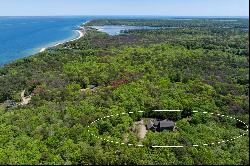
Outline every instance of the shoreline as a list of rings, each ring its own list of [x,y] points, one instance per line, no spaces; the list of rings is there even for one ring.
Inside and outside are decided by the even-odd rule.
[[[81,39],[83,36],[84,38],[85,32],[84,26],[83,28],[81,25],[80,29],[74,30],[79,33],[79,36],[76,38],[68,40],[64,42],[60,42],[54,45],[50,46],[40,49],[39,53],[41,53],[45,51],[46,51],[46,49],[55,47],[62,44],[75,41]]]
[[[76,38],[68,40],[64,42],[60,42],[51,46],[45,47],[41,49],[40,50],[38,53],[42,53],[42,52],[46,51],[46,49],[55,47],[62,44],[75,41],[80,39],[80,38],[84,37],[84,36],[86,33],[84,26],[86,24],[90,22],[91,21],[87,21],[85,22],[81,25],[80,25],[78,29],[74,30],[77,31],[79,34],[80,35]]]
[[[85,36],[86,32],[84,26],[86,24],[91,21],[85,21],[87,22],[83,22],[83,23],[77,26],[79,27],[75,29],[72,31],[76,31],[78,34],[78,36],[73,38],[74,39],[70,39],[63,42],[59,42],[55,44],[51,44],[47,46],[42,48],[40,47],[41,48],[36,48],[36,50],[31,53],[27,56],[21,57],[13,60],[5,61],[7,62],[3,62],[1,63],[0,61],[0,68],[6,65],[16,61],[23,58],[33,56],[35,55],[43,52],[50,48],[52,48],[62,44],[78,40],[83,37]],[[1,75],[0,77],[2,77]]]

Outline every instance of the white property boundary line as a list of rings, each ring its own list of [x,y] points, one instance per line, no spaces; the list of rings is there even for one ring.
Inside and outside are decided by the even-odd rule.
[[[154,110],[154,112],[181,112],[183,110]]]
[[[223,140],[219,142],[211,143],[207,144],[205,143],[198,145],[199,144],[189,145],[195,147],[201,146],[205,146],[219,144],[228,142],[233,141],[247,134],[249,128],[247,124],[244,122],[236,118],[228,116],[222,114],[218,114],[205,112],[191,111],[194,113],[200,113],[213,115],[217,116],[230,118],[242,123],[246,126],[247,130],[241,135],[237,137],[233,137],[233,138],[227,140]],[[144,147],[144,145],[140,144],[133,144],[121,142],[116,142],[112,140],[103,138],[95,135],[91,133],[89,134],[103,141],[110,142],[116,144],[131,146],[142,147]],[[125,113],[124,111],[124,113],[112,115],[106,116],[102,118],[100,118],[90,123],[91,124],[87,126],[88,130],[88,132],[90,132],[89,127],[90,129],[90,125],[91,125],[105,119],[119,116],[123,115],[127,115],[135,113],[133,112]],[[181,148],[186,146],[160,146],[156,145],[154,146],[150,146],[153,148]],[[155,110],[153,111],[160,112],[178,112],[182,110]],[[137,111],[140,113],[144,113],[144,111]]]
[[[183,147],[185,146],[151,146],[154,148],[176,148]]]

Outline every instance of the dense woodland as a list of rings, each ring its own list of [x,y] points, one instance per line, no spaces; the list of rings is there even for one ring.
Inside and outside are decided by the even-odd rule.
[[[85,25],[86,36],[76,41],[66,43],[33,56],[15,61],[0,68],[0,164],[136,164],[175,164],[216,164],[245,165],[249,164],[249,133],[239,139],[225,143],[213,145],[193,147],[192,145],[216,142],[229,139],[240,135],[246,131],[246,126],[232,119],[222,118],[208,114],[192,113],[194,111],[223,114],[237,118],[248,124],[249,118],[249,30],[248,19],[222,19],[196,19],[192,20],[94,20]],[[149,131],[144,139],[140,140],[136,132],[131,131],[131,125],[142,118],[151,118],[158,117],[175,121],[178,128],[177,132],[165,131],[161,133]],[[124,31],[119,35],[113,37],[89,27],[93,25],[136,25],[161,27],[160,29],[146,30],[132,30]],[[21,93],[24,89],[27,96],[32,95],[31,102],[27,105],[8,106],[10,101],[21,102]],[[94,120],[113,114],[127,113],[131,111],[135,113],[103,120],[88,127]],[[183,112],[157,114],[151,110],[179,109]],[[113,141],[125,142],[125,145],[106,142],[96,138],[92,134],[105,138],[109,137]],[[183,145],[183,148],[152,148],[152,145]],[[85,90],[91,85],[98,86],[93,90]],[[143,143],[144,147],[131,146],[139,143]],[[144,111],[143,115],[137,111]]]

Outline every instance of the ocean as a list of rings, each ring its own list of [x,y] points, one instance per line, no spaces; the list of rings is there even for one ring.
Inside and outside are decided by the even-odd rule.
[[[75,29],[79,26],[88,21],[95,19],[112,19],[117,18],[130,19],[134,18],[153,19],[176,19],[180,20],[185,19],[195,19],[195,17],[183,17],[151,16],[78,16],[42,17],[0,17],[0,66],[1,66],[17,59],[29,56],[38,53],[41,49],[60,43],[77,38],[79,34]],[[119,34],[120,30],[130,29],[134,29],[149,28],[149,27],[109,26],[96,27],[96,28],[111,35]]]
[[[29,56],[38,53],[42,49],[50,46],[77,38],[79,34],[75,29],[79,26],[86,22],[94,19],[111,18],[135,18],[132,16],[61,16],[57,17],[53,16],[45,17],[1,17],[0,15],[0,66],[1,66],[17,59]],[[144,16],[139,18],[145,18]]]
[[[38,53],[41,49],[60,43],[77,38],[79,34],[75,29],[84,23],[93,19],[110,18],[135,18],[132,16],[65,16],[55,17],[49,16],[51,17],[0,17],[0,66],[1,66],[17,59],[29,56]],[[117,28],[116,31],[112,30],[109,30],[106,32],[117,33]],[[141,19],[146,17],[142,16]]]
[[[82,17],[77,17],[0,17],[0,65],[2,65],[17,59],[21,58],[26,57],[39,52],[42,48],[54,45],[60,42],[64,42],[73,39],[78,38],[79,34],[75,29],[79,26],[92,18]]]

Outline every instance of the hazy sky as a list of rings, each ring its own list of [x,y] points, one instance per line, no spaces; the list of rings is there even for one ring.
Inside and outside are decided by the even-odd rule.
[[[177,16],[249,16],[249,0],[0,0],[0,16],[28,16],[32,15],[36,16],[51,15],[154,15]]]

